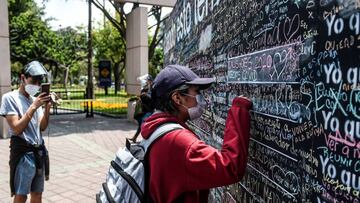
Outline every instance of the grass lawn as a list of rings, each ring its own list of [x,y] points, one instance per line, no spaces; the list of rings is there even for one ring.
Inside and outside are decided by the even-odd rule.
[[[85,88],[69,88],[67,93],[64,88],[52,88],[51,91],[56,93],[62,98],[63,102],[57,109],[64,109],[79,110],[83,111],[86,105],[87,101],[90,107],[91,101],[92,103],[94,112],[109,114],[115,116],[119,115],[123,115],[127,113],[127,106],[128,101],[132,96],[127,95],[127,93],[123,91],[115,95],[114,90],[109,88],[108,95],[105,95],[105,91],[102,89],[96,88],[94,94],[95,98],[90,101],[85,98],[85,92],[86,92]]]

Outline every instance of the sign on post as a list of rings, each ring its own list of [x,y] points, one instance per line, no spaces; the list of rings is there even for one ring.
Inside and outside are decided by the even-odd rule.
[[[111,85],[111,62],[108,60],[100,60],[99,63],[99,85],[102,87],[110,87]]]

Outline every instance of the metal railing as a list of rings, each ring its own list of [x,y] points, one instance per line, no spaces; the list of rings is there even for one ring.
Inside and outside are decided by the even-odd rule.
[[[62,104],[59,106],[54,106],[52,112],[54,114],[61,114],[82,113],[86,113],[86,117],[90,117],[94,114],[99,114],[112,117],[118,118],[122,118],[126,117],[128,101],[130,97],[123,91],[121,91],[116,94],[113,88],[108,88],[107,95],[103,88],[98,87],[94,88],[94,99],[86,99],[86,92],[85,88],[77,88],[73,87],[66,90],[58,87],[53,89],[51,91],[56,93],[62,100]]]

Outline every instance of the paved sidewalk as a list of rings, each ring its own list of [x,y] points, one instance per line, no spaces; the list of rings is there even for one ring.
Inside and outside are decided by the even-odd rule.
[[[136,124],[129,122],[125,119],[115,119],[98,116],[86,119],[84,114],[76,114],[72,115],[53,115],[50,117],[49,136],[47,131],[44,132],[44,139],[49,151],[50,159],[50,180],[45,182],[45,190],[43,194],[43,203],[84,203],[95,202],[95,194],[100,190],[102,181],[103,183],[111,160],[113,159],[118,148],[124,146],[126,137],[130,137],[136,132]],[[9,180],[9,168],[8,164],[9,150],[9,139],[1,139],[0,144],[0,202],[8,203],[13,201],[10,197]]]

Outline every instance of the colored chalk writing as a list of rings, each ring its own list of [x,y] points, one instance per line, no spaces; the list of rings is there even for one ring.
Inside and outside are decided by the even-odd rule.
[[[216,81],[212,87],[203,93],[209,105],[201,119],[189,123],[201,139],[217,148],[221,147],[227,112],[233,99],[240,95],[245,95],[253,101],[249,156],[246,175],[241,182],[230,186],[213,189],[208,199],[212,202],[360,202],[360,42],[360,0],[354,0],[183,0],[178,0],[164,27],[164,42],[165,64],[178,63],[189,67],[202,77],[213,77]]]

